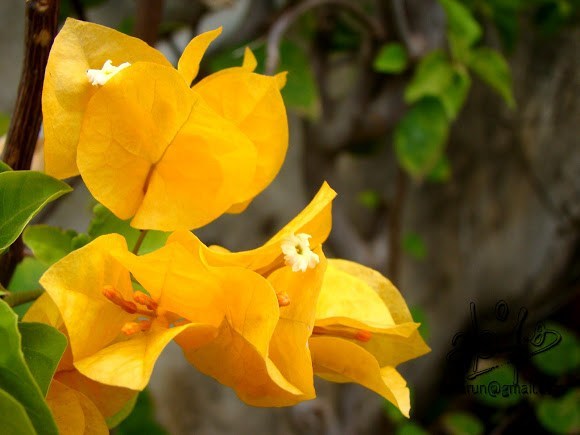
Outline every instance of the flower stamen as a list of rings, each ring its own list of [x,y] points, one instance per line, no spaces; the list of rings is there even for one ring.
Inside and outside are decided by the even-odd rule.
[[[107,60],[104,64],[102,68],[98,69],[89,69],[86,71],[87,77],[90,83],[94,86],[100,86],[104,85],[107,81],[120,71],[132,65],[128,62],[124,62],[118,66],[113,66],[111,60]]]
[[[133,294],[133,299],[139,304],[147,307],[149,310],[156,311],[158,307],[158,303],[154,300],[148,295],[140,291],[135,291]]]
[[[156,317],[156,311],[152,309],[148,310],[138,307],[135,302],[124,299],[120,292],[112,286],[108,285],[103,287],[102,293],[106,298],[121,308],[125,311],[130,314],[141,314],[145,316],[152,317]],[[148,295],[142,294],[146,297]],[[146,305],[148,309],[150,307]],[[140,304],[137,300],[136,302]]]
[[[281,244],[281,249],[284,255],[285,264],[291,267],[293,272],[303,271],[304,272],[308,269],[314,269],[320,260],[318,255],[311,250],[309,242],[311,235],[304,233],[296,234],[292,233],[284,239]]]

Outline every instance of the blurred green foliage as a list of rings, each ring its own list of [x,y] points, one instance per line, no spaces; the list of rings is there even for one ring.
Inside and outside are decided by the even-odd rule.
[[[381,47],[374,61],[373,67],[376,71],[386,73],[400,73],[406,69],[408,62],[408,58],[406,50],[403,45],[396,43],[389,43]]]
[[[561,337],[561,341],[554,347],[548,351],[537,354],[533,356],[532,361],[541,371],[551,376],[559,376],[574,372],[580,368],[580,342],[573,332],[561,325],[553,322],[546,322],[545,329],[557,331]],[[530,351],[533,352],[536,348],[530,344]]]
[[[144,434],[151,435],[166,435],[169,433],[156,421],[154,414],[154,404],[151,395],[147,389],[146,389],[139,393],[133,410],[129,415],[115,430],[116,435],[140,435]]]

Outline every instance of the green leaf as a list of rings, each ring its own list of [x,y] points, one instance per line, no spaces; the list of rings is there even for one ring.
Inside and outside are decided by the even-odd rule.
[[[449,119],[454,120],[457,116],[463,106],[469,92],[471,85],[471,79],[466,69],[462,67],[454,67],[451,80],[446,88],[442,92],[440,95],[440,99],[444,106]]]
[[[522,6],[522,2],[519,0],[491,0],[489,3],[489,15],[495,26],[501,39],[502,45],[509,52],[513,52],[517,39],[519,31],[519,21],[518,14]]]
[[[43,273],[47,270],[48,266],[36,259],[31,257],[26,257],[23,261],[18,264],[8,286],[8,290],[12,292],[26,291],[35,290],[40,288],[39,280]],[[16,313],[21,317],[25,314],[32,303],[27,303],[13,308]]]
[[[88,234],[93,239],[99,236],[112,233],[117,233],[123,235],[127,242],[129,249],[132,249],[138,239],[140,234],[140,230],[134,228],[129,225],[130,220],[122,220],[118,218],[103,205],[98,204],[93,208],[94,217],[89,225]],[[139,253],[144,254],[156,250],[164,245],[170,233],[150,230],[147,233],[140,248]]]
[[[420,179],[432,170],[443,154],[448,135],[449,126],[444,107],[438,99],[431,97],[426,97],[417,102],[404,116],[396,127],[394,135],[395,151],[399,162],[404,169],[412,176]]]
[[[483,47],[473,50],[468,59],[468,67],[475,73],[486,83],[499,94],[510,108],[515,108],[515,102],[512,90],[512,81],[511,72],[508,64],[504,57],[499,52],[487,47]]]
[[[69,253],[73,251],[73,242],[79,234],[73,230],[64,230],[59,228],[46,225],[33,225],[26,228],[23,234],[23,241],[32,251],[35,257],[47,265],[51,265],[62,258]]]
[[[442,103],[449,119],[455,119],[464,103],[471,85],[471,80],[467,71],[462,65],[452,65],[445,53],[437,49],[424,57],[419,64],[411,81],[407,86],[405,90],[405,101],[408,103],[413,103],[424,97],[429,96],[438,97]]]
[[[10,123],[10,116],[5,113],[0,113],[0,136],[4,136],[8,131]]]
[[[382,201],[380,196],[378,192],[374,190],[366,190],[358,193],[357,197],[357,201],[362,205],[367,208],[372,209],[376,209],[380,206]]]
[[[280,66],[277,71],[288,71],[287,79],[287,83],[281,91],[282,96],[286,105],[293,110],[310,118],[314,119],[318,118],[321,109],[318,90],[309,60],[306,55],[307,51],[291,41],[285,40],[281,43],[280,52]]]
[[[404,235],[402,243],[402,247],[405,252],[415,259],[422,260],[426,257],[427,253],[427,249],[423,239],[420,235],[410,232]]]
[[[551,322],[546,322],[540,336],[536,337],[541,340],[544,339],[545,344],[549,344],[551,340],[556,339],[558,333],[562,340],[553,347],[532,356],[532,363],[546,374],[553,376],[558,376],[572,373],[580,367],[580,342],[573,332],[559,324]],[[531,353],[538,351],[541,347],[535,346],[533,339],[528,346]],[[550,332],[545,331],[554,331],[554,333]]]
[[[442,423],[446,434],[451,435],[479,435],[484,433],[484,426],[480,420],[476,418],[473,414],[464,412],[452,412],[454,413],[449,413],[443,416]]]
[[[415,423],[408,421],[410,422],[405,422],[405,423],[398,427],[395,433],[397,435],[428,435],[428,432],[422,428],[422,427]]]
[[[11,171],[12,169],[4,162],[0,160],[0,173],[7,171]]]
[[[145,433],[149,435],[166,435],[167,431],[155,420],[154,404],[148,390],[147,389],[139,393],[133,412],[118,426],[116,433],[119,435],[139,435]]]
[[[482,29],[469,10],[457,0],[439,0],[445,11],[447,20],[447,36],[452,53],[454,58],[463,61],[468,57],[471,48],[480,38],[482,33]]]
[[[45,397],[51,382],[58,365],[67,345],[67,340],[64,334],[48,324],[23,322],[18,325],[20,333],[22,337],[22,350],[27,364],[42,392]]]
[[[442,183],[447,181],[451,178],[452,172],[450,163],[448,159],[445,155],[442,155],[431,171],[429,173],[426,178],[429,181],[437,183]]]
[[[441,96],[450,85],[453,79],[454,70],[445,53],[440,50],[435,50],[425,56],[419,63],[411,81],[406,87],[404,96],[407,103],[413,103],[426,96]]]
[[[407,67],[408,59],[407,53],[404,47],[398,43],[390,43],[382,46],[379,51],[374,61],[373,67],[376,71],[386,73],[400,73]]]
[[[562,434],[580,433],[580,389],[576,388],[568,392],[562,398],[543,397],[537,401],[535,407],[536,415],[541,424],[547,429],[555,433]]]
[[[0,390],[0,427],[2,427],[3,433],[13,435],[36,435],[34,428],[23,406],[12,396],[7,392],[1,389]]]
[[[39,387],[27,366],[21,348],[21,337],[17,325],[17,316],[6,303],[0,300],[0,350],[0,390],[4,390],[23,406],[32,424],[38,433],[45,434],[58,434],[58,430]]]
[[[19,236],[28,222],[49,202],[72,190],[67,184],[43,173],[32,171],[6,171],[0,173],[0,209],[0,253],[10,246]]]
[[[132,413],[134,409],[139,395],[135,394],[132,399],[126,402],[122,409],[114,415],[106,419],[107,428],[112,429],[116,427],[121,423]]]

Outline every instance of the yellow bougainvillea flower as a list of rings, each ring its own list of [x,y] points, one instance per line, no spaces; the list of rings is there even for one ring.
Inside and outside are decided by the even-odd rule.
[[[289,405],[315,397],[313,374],[335,382],[357,382],[381,395],[396,405],[404,415],[409,416],[409,392],[405,381],[395,368],[398,364],[426,353],[429,349],[419,334],[403,298],[395,287],[379,273],[356,263],[342,260],[328,260],[328,268],[321,246],[331,231],[331,205],[336,193],[325,183],[313,200],[300,214],[260,248],[241,252],[230,252],[221,247],[207,247],[191,233],[174,233],[169,239],[182,243],[192,252],[202,252],[207,262],[218,267],[234,264],[254,270],[267,278],[276,293],[280,307],[280,318],[270,342],[269,357],[287,381],[300,390],[301,394],[271,394],[263,398],[243,396],[239,389],[253,382],[253,376],[242,386],[221,379],[209,362],[200,368],[198,356],[203,355],[204,347],[188,352],[184,345],[187,358],[203,371],[232,386],[246,402],[257,406]],[[254,374],[261,382],[268,375],[254,370]]]
[[[279,308],[276,293],[268,281],[253,271],[239,267],[211,267],[204,263],[198,252],[190,252],[182,244],[169,241],[164,247],[147,255],[137,256],[127,251],[124,239],[120,235],[112,234],[99,238],[56,263],[41,277],[41,283],[58,307],[69,334],[72,355],[75,368],[89,378],[105,384],[140,390],[147,384],[155,361],[166,344],[174,338],[190,353],[201,347],[213,350],[203,358],[206,364],[212,364],[224,371],[222,377],[249,378],[255,367],[267,370],[269,386],[272,390],[298,392],[277,370],[267,356],[269,344],[279,316]],[[242,360],[245,364],[239,372],[230,371],[225,361]]]
[[[73,367],[70,346],[67,346],[64,354],[60,361],[50,385],[46,400],[61,434],[66,435],[79,435],[87,433],[100,434],[109,434],[106,419],[111,418],[122,410],[136,396],[137,392],[133,390],[101,384],[90,379],[80,373]],[[24,316],[23,321],[44,323],[54,327],[69,337],[57,307],[47,294],[43,294],[31,307]]]
[[[336,194],[325,182],[312,202],[293,220],[262,246],[254,250],[235,253],[218,247],[207,248],[196,236],[188,232],[175,232],[168,240],[183,244],[191,252],[201,252],[207,263],[217,270],[235,266],[253,270],[267,278],[280,308],[274,331],[265,350],[272,365],[268,367],[250,364],[242,351],[236,351],[231,357],[216,360],[215,355],[227,354],[229,348],[233,348],[231,334],[227,331],[221,331],[217,339],[202,347],[191,349],[177,336],[176,341],[181,344],[189,361],[203,372],[234,388],[240,398],[249,404],[256,406],[287,406],[315,397],[312,362],[308,348],[308,340],[312,333],[315,317],[316,303],[326,268],[326,260],[321,247],[331,230],[331,203]],[[294,388],[281,389],[282,379]],[[248,365],[253,369],[248,377]]]
[[[329,260],[329,262],[316,308],[316,319],[312,336],[309,342],[315,373],[323,378],[336,382],[356,382],[378,393],[399,408],[403,415],[409,416],[410,405],[409,392],[405,381],[395,368],[398,364],[425,354],[430,350],[421,337],[404,300],[399,292],[389,280],[374,270],[353,262],[342,260]]]
[[[139,40],[99,25],[68,19],[55,40],[47,65],[43,94],[46,172],[58,178],[66,178],[80,173],[92,194],[121,219],[133,218],[131,224],[138,228],[163,230],[190,229],[202,226],[225,212],[240,212],[275,177],[284,159],[288,140],[287,118],[279,87],[283,84],[284,76],[271,77],[255,74],[253,56],[248,49],[242,67],[230,68],[209,76],[190,88],[197,75],[201,59],[208,46],[220,33],[219,29],[199,35],[188,44],[175,70],[158,51]]]

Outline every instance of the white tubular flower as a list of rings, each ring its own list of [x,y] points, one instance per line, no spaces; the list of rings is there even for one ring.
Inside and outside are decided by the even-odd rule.
[[[304,233],[296,234],[292,233],[284,239],[281,244],[281,248],[284,255],[285,264],[292,267],[292,271],[296,272],[300,271],[304,272],[309,268],[314,269],[319,262],[319,256],[310,249],[309,241],[311,235]]]
[[[93,86],[101,86],[105,84],[108,80],[120,71],[132,65],[128,62],[125,62],[118,66],[113,66],[111,60],[107,60],[101,69],[88,69],[86,73],[88,79]]]

